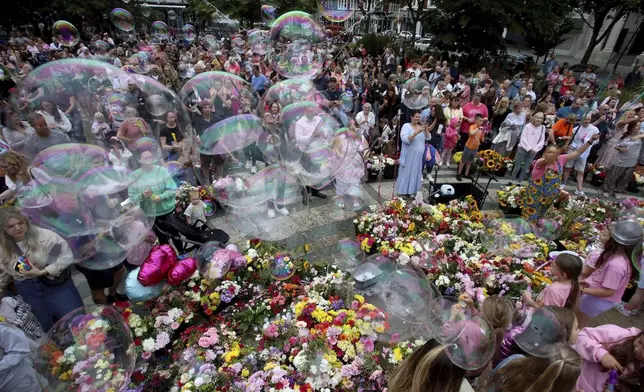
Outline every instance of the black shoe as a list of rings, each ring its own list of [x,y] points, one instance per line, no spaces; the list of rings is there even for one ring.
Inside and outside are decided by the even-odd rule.
[[[116,295],[109,295],[107,296],[107,300],[108,304],[111,304],[115,302],[122,302],[129,301],[129,297],[127,295],[119,293],[114,294]]]
[[[473,179],[472,175],[467,175],[463,176],[467,179],[473,180],[471,179]]]
[[[461,174],[457,174],[456,177],[457,181],[460,181],[458,182],[462,181],[462,177]]]
[[[328,196],[324,194],[319,191],[319,190],[314,189],[311,191],[311,195],[322,199],[326,199],[327,197]]]

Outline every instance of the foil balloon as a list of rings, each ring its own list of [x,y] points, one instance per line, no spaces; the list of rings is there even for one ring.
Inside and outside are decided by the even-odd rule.
[[[165,284],[163,282],[152,286],[143,286],[138,280],[138,276],[141,268],[136,268],[136,269],[128,273],[125,283],[125,293],[133,302],[141,302],[158,297],[161,293]]]
[[[181,260],[174,264],[168,274],[167,279],[168,283],[173,286],[177,286],[183,282],[191,277],[197,269],[197,263],[195,259],[191,257]]]
[[[174,254],[174,250],[168,245],[162,245],[154,247],[140,268],[138,276],[138,281],[145,286],[152,286],[161,283],[165,278],[173,265],[169,263],[172,258],[168,258],[168,254]],[[176,253],[173,259],[176,262]]]

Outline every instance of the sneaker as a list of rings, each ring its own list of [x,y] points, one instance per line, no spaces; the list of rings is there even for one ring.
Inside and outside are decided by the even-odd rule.
[[[456,180],[460,182],[461,180],[462,182],[462,178],[461,174],[457,174],[456,176]]]
[[[444,165],[445,164],[441,161],[439,164],[439,167],[443,167]]]
[[[284,216],[288,216],[290,214],[287,208],[283,207],[281,208],[277,208],[277,212]]]
[[[463,176],[467,179],[473,180],[471,179],[473,179],[473,176],[469,174]]]
[[[559,189],[562,190],[566,189],[565,188],[565,184],[561,184]]]
[[[602,192],[602,196],[608,198],[612,196],[610,194],[606,192]]]
[[[639,308],[633,309],[629,309],[625,307],[626,303],[622,302],[618,304],[613,307],[619,312],[626,317],[630,317],[637,316],[639,313]]]
[[[245,166],[246,170],[252,169],[251,168],[252,166],[252,162],[250,161],[246,161]]]
[[[276,214],[275,215],[275,210],[273,208],[269,208],[268,211],[268,217],[272,219],[273,218],[275,218]]]
[[[337,207],[341,209],[344,209],[345,208],[345,204],[343,203],[337,203]]]
[[[446,162],[445,166],[446,168],[450,168],[450,162]]]
[[[353,205],[353,210],[360,210],[361,208],[361,207],[360,203],[356,202],[354,202]]]
[[[257,166],[253,165],[252,167],[251,165],[250,172],[252,174],[256,174],[257,172]]]
[[[581,190],[576,190],[575,193],[575,195],[580,197],[585,196],[585,192],[583,190],[579,191]]]

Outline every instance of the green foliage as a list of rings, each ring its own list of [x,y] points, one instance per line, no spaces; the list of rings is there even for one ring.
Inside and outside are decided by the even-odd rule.
[[[573,26],[572,20],[568,15],[572,13],[576,2],[569,0],[552,1],[532,0],[525,0],[525,8],[521,9],[520,17],[522,32],[528,46],[533,50],[535,55],[540,57],[545,55],[553,48],[562,43],[565,39],[565,35],[571,31]],[[533,12],[536,8],[540,12]]]

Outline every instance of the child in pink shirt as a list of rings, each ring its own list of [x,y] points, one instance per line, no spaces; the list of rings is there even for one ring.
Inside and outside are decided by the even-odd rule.
[[[581,328],[588,326],[591,319],[610,309],[621,300],[632,273],[631,264],[629,258],[635,245],[641,242],[644,237],[644,233],[639,223],[630,221],[618,221],[610,226],[610,236],[604,244],[602,253],[598,258],[593,267],[586,265],[582,273],[586,278],[580,283],[582,287],[579,305],[579,319]]]
[[[577,255],[570,252],[562,252],[557,254],[551,269],[551,274],[556,280],[542,291],[534,302],[532,295],[527,291],[523,293],[523,300],[525,305],[535,308],[543,306],[565,307],[573,310],[576,306],[580,291],[579,278],[582,272],[583,264],[581,258]]]
[[[604,392],[609,376],[610,370],[616,370],[620,373],[617,386],[632,387],[625,390],[641,390],[636,386],[639,381],[639,375],[644,369],[644,333],[636,327],[626,329],[613,325],[603,325],[595,328],[585,328],[579,334],[577,341],[573,346],[583,360],[581,374],[578,379],[577,388],[586,392]],[[629,352],[635,354],[629,359]]]

